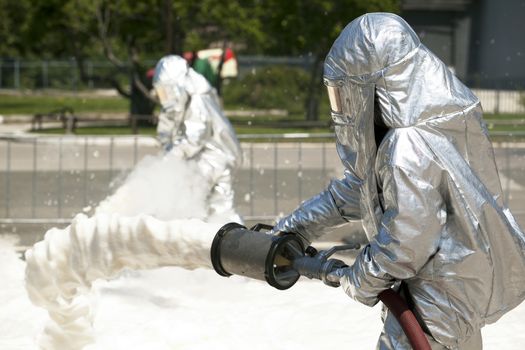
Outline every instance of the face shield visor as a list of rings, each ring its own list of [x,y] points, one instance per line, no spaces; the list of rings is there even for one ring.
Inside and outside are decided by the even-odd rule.
[[[369,174],[370,169],[373,165],[376,153],[376,147],[374,133],[374,84],[358,84],[345,79],[337,80],[332,80],[325,78],[324,82],[327,87],[328,96],[330,102],[331,114],[337,139],[338,153],[346,168],[351,171],[362,180]]]
[[[375,86],[371,84],[361,84],[353,82],[348,79],[332,80],[325,77],[324,82],[327,87],[328,96],[330,101],[331,113],[337,140],[336,146],[338,154],[347,171],[361,181],[361,207],[363,224],[366,234],[370,238],[377,232],[381,210],[379,205],[375,169],[376,145],[374,131],[374,102]]]
[[[340,91],[339,87],[335,86],[329,85],[330,84],[328,80],[325,80],[325,82],[329,99],[332,114],[333,113],[341,114],[342,112],[342,107]]]
[[[158,98],[164,111],[169,112],[173,111],[180,112],[186,108],[186,104],[188,100],[188,95],[184,88],[176,84],[158,83],[154,86]]]

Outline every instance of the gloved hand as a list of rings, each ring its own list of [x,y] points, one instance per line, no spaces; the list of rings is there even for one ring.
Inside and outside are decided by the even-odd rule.
[[[337,268],[326,275],[326,280],[332,283],[331,286],[338,287],[340,286],[340,279],[346,274],[344,273],[346,268]]]
[[[173,145],[172,143],[172,146],[169,151],[168,153],[172,156],[174,156],[180,159],[184,160],[188,159],[188,158],[185,153],[182,149],[181,147],[177,147],[177,145]]]
[[[159,131],[157,135],[157,139],[160,144],[160,146],[164,149],[165,153],[169,152],[173,146],[171,135],[171,133]]]

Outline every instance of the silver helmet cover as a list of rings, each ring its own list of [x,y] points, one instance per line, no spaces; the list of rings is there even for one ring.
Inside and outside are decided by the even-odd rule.
[[[459,348],[477,335],[483,325],[494,322],[525,299],[525,235],[504,203],[495,160],[479,101],[469,89],[461,83],[439,59],[422,44],[408,24],[396,14],[372,13],[360,17],[348,24],[334,43],[325,61],[325,82],[330,88],[332,115],[336,128],[338,153],[346,169],[345,178],[359,179],[351,188],[359,197],[361,217],[369,242],[357,257],[353,266],[346,268],[341,284],[346,293],[368,306],[377,303],[377,294],[403,280],[416,310],[435,341],[448,348]],[[330,183],[328,190],[306,202],[290,215],[279,222],[275,229],[296,230],[317,237],[311,230],[326,231],[324,227],[338,221],[334,217],[341,207]],[[409,349],[408,341],[388,333],[389,325],[385,324],[385,336],[380,339],[380,347],[386,349]],[[389,130],[377,146],[374,135],[374,127],[384,125]]]
[[[169,113],[174,121],[179,123],[183,118],[184,114],[189,98],[186,86],[187,75],[189,70],[186,60],[179,56],[171,55],[162,58],[156,65],[155,72],[153,79],[153,85],[164,113]]]

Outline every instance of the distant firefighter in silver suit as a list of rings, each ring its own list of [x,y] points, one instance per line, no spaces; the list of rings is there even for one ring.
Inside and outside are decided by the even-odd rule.
[[[279,221],[273,232],[296,232],[307,242],[317,239],[333,227],[355,220],[361,220],[369,242],[360,253],[352,266],[334,271],[331,278],[338,280],[346,293],[356,300],[367,305],[377,304],[379,292],[389,288],[396,288],[410,305],[428,337],[433,349],[482,349],[480,329],[486,324],[495,322],[504,314],[521,303],[525,296],[525,235],[504,203],[493,151],[483,119],[480,102],[419,39],[404,19],[392,14],[371,12],[349,23],[334,43],[325,60],[324,77],[330,100],[339,156],[345,168],[344,178],[332,181],[326,190],[306,201],[290,215]],[[393,315],[385,310],[383,331],[379,338],[378,349],[411,349],[408,341]]]
[[[158,139],[166,152],[174,152],[186,159],[195,160],[203,174],[213,183],[212,192],[209,197],[210,217],[217,217],[221,218],[228,215],[231,220],[240,222],[240,218],[233,209],[234,193],[232,187],[232,175],[242,162],[242,155],[241,148],[231,124],[223,114],[215,89],[211,87],[204,77],[194,71],[182,57],[171,55],[162,58],[156,65],[153,81],[153,85],[162,107],[157,128]]]

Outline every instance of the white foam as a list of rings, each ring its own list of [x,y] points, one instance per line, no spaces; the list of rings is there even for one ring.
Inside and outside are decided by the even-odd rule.
[[[47,349],[80,349],[94,340],[92,327],[93,315],[89,296],[92,282],[101,279],[111,279],[124,269],[148,269],[166,266],[177,266],[189,269],[201,267],[210,267],[209,251],[212,239],[221,225],[205,223],[199,220],[178,220],[164,222],[149,216],[142,216],[129,218],[116,215],[98,214],[91,218],[81,214],[75,218],[70,226],[63,230],[53,229],[47,232],[43,241],[36,243],[33,248],[26,252],[26,286],[29,296],[33,303],[46,309],[51,319],[39,342],[41,347]]]
[[[380,332],[379,307],[369,308],[352,301],[339,289],[329,288],[316,281],[300,281],[288,291],[279,291],[262,282],[235,277],[225,278],[208,269],[185,270],[174,266],[146,271],[126,271],[117,278],[110,281],[99,280],[92,286],[93,326],[94,341],[83,350],[112,350],[181,349],[190,350],[203,349],[254,350],[271,348],[278,350],[339,348],[364,349],[373,349]],[[36,349],[35,340],[46,319],[45,311],[32,305],[24,291],[23,276],[24,262],[17,258],[11,243],[0,239],[0,274],[2,281],[0,292],[0,349],[19,350]],[[525,343],[525,334],[521,331],[525,326],[525,302],[495,324],[483,328],[484,350],[517,350]]]
[[[39,341],[41,347],[47,349],[79,349],[94,341],[93,328],[93,300],[91,292],[92,283],[97,280],[114,278],[124,269],[150,269],[166,266],[177,266],[189,269],[200,267],[210,267],[209,252],[212,240],[219,227],[228,222],[227,218],[217,216],[213,218],[214,224],[203,222],[208,219],[208,196],[214,184],[210,174],[202,174],[195,161],[182,159],[177,152],[144,157],[114,194],[103,200],[95,210],[95,214],[91,219],[80,213],[66,229],[52,229],[45,234],[45,238],[26,253],[26,288],[33,303],[46,309],[51,320],[47,325]]]
[[[110,196],[101,202],[94,213],[118,213],[124,216],[134,216],[142,214],[148,214],[162,220],[169,220],[181,218],[199,218],[205,220],[208,211],[207,198],[213,185],[209,176],[201,174],[196,162],[192,160],[183,160],[175,151],[167,154],[161,154],[153,156],[149,155],[142,159],[128,176],[123,184]]]
[[[0,274],[1,278],[0,297],[0,349],[31,349],[36,348],[35,343],[35,338],[40,332],[46,317],[45,311],[32,305],[27,296],[24,286],[24,274],[25,264],[16,254],[14,248],[14,239],[5,239],[5,236],[1,236],[0,241]]]

